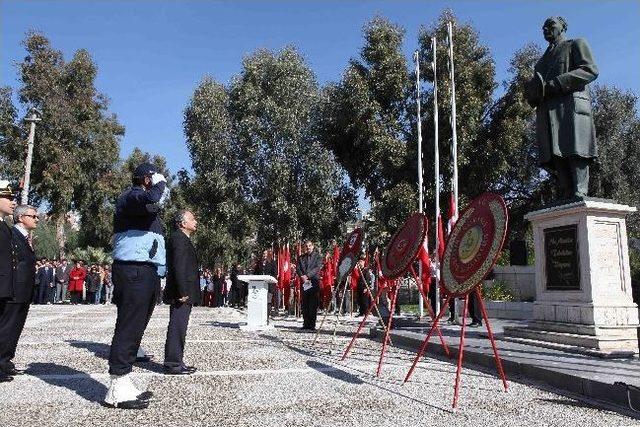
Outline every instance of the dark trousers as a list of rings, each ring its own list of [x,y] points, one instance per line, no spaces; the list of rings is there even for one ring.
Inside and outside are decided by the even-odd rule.
[[[37,299],[36,303],[39,304],[45,304],[48,302],[49,298],[50,290],[49,292],[50,287],[45,284],[40,284],[38,288]]]
[[[183,357],[189,319],[192,308],[191,304],[177,302],[170,305],[170,316],[165,347],[164,366],[169,369],[179,369],[184,368]]]
[[[80,291],[74,291],[70,292],[70,300],[71,304],[75,304],[73,305],[80,303],[82,300],[82,292]]]
[[[224,305],[223,287],[221,283],[215,283],[214,285],[213,306],[216,307],[220,307]]]
[[[469,308],[469,314],[473,322],[482,324],[482,318],[481,311],[478,299],[476,293],[472,292],[469,296],[469,300],[468,304]]]
[[[86,294],[86,304],[95,304],[95,298],[96,292],[87,291]]]
[[[317,312],[318,308],[318,302],[319,287],[314,285],[310,290],[302,292],[302,303],[303,325],[304,328],[315,329],[316,325]]]
[[[365,315],[365,314],[368,309],[371,302],[370,297],[366,291],[366,288],[363,286],[358,286],[357,291],[359,312],[357,313],[360,315]]]
[[[14,358],[18,342],[24,327],[29,309],[29,303],[13,303],[0,300],[0,370],[11,370],[15,367],[11,360]]]
[[[468,314],[471,318],[473,322],[482,324],[482,317],[480,307],[475,292],[471,292],[468,297]],[[451,298],[449,305],[450,312],[450,316],[449,320],[453,320],[453,314],[455,307],[455,298]],[[459,316],[463,313],[458,313]]]
[[[139,264],[114,262],[112,267],[113,295],[113,301],[117,307],[117,318],[109,356],[109,373],[113,375],[124,375],[130,373],[145,330],[155,307],[155,304],[160,287],[160,279],[157,273],[156,267],[150,264]]]

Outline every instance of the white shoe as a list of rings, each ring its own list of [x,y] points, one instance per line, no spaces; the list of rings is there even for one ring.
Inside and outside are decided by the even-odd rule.
[[[133,409],[143,409],[148,407],[149,401],[140,397],[143,393],[133,384],[130,374],[120,376],[116,375],[111,375],[111,383],[109,388],[107,391],[104,402],[108,406],[116,408]]]

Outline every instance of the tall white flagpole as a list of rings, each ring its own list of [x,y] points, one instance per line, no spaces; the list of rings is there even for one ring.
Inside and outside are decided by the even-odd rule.
[[[452,158],[453,168],[452,181],[453,203],[453,216],[449,220],[451,230],[454,224],[457,220],[459,213],[458,207],[459,203],[458,182],[457,147],[457,118],[456,105],[455,82],[455,75],[453,49],[453,24],[450,20],[447,25],[448,32],[449,62],[449,67],[451,90],[451,120],[450,122],[452,130]],[[456,322],[456,315],[455,298],[450,316]]]
[[[416,50],[414,54],[416,81],[416,93],[417,115],[417,127],[418,159],[418,187],[419,201],[418,212],[422,213],[424,204],[423,201],[423,177],[422,154],[421,120],[420,89],[419,51]],[[419,302],[419,316],[420,318],[424,317],[424,301],[422,293],[420,291],[418,296]],[[422,280],[422,265],[420,262],[419,267],[419,276]]]
[[[453,173],[452,181],[454,200],[455,217],[457,218],[458,214],[458,205],[459,201],[458,196],[458,176],[457,153],[457,122],[455,86],[455,81],[453,47],[453,24],[450,20],[448,24],[449,60],[449,65],[451,88],[451,116],[452,138],[452,151]]]
[[[440,262],[438,250],[439,246],[438,223],[440,216],[440,193],[439,150],[438,127],[438,107],[437,94],[438,90],[437,79],[437,46],[436,37],[432,37],[432,65],[434,78],[433,82],[434,110],[433,116],[434,122],[434,158],[435,192],[435,210],[436,214],[435,241],[436,281],[435,285],[436,295],[436,313],[440,312],[439,290],[440,268]]]

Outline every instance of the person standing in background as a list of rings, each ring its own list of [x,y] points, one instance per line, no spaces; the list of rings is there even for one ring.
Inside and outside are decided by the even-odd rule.
[[[69,275],[71,270],[71,266],[69,264],[66,259],[62,259],[55,270],[55,279],[56,285],[57,303],[63,303],[67,298],[67,293],[69,281]]]
[[[74,268],[70,271],[69,278],[70,276],[69,282],[68,291],[70,295],[71,304],[76,305],[81,302],[84,286],[84,282],[86,278],[87,273],[82,265],[82,261],[77,260]]]
[[[319,274],[322,264],[322,256],[316,251],[314,251],[314,243],[308,239],[305,243],[305,253],[298,258],[297,265],[297,272],[301,280],[302,304],[302,312],[304,321],[302,329],[309,330],[315,330],[318,306],[318,299],[320,285],[319,280]]]

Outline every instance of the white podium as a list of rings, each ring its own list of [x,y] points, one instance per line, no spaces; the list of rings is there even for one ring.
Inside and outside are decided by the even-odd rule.
[[[247,311],[247,321],[246,325],[241,325],[240,328],[246,331],[261,331],[273,328],[268,322],[268,292],[269,284],[274,284],[278,282],[274,277],[266,275],[239,275],[237,279],[248,284]]]

